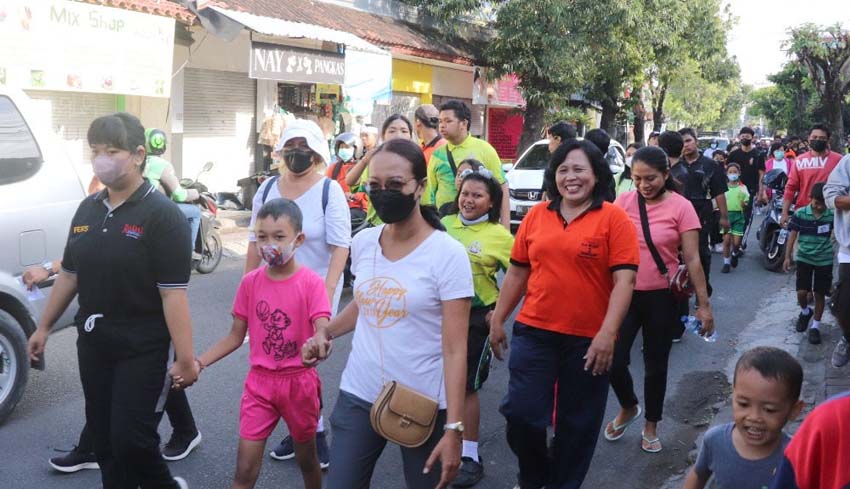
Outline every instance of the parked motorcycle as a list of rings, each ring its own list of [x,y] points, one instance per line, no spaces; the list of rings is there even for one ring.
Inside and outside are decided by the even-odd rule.
[[[198,180],[201,175],[211,170],[213,163],[208,161],[194,179],[183,179],[179,182],[184,188],[197,190],[201,197],[194,203],[201,208],[200,228],[194,244],[192,267],[203,275],[213,272],[220,263],[223,252],[223,245],[218,230],[222,227],[216,217],[218,210],[215,199],[206,186]]]
[[[781,221],[784,189],[788,179],[786,173],[780,169],[773,169],[765,174],[763,178],[763,185],[772,190],[772,196],[770,201],[766,206],[766,212],[765,217],[757,233],[757,238],[764,256],[764,266],[767,270],[775,272],[782,272],[785,256],[788,231],[781,226]],[[793,205],[790,212],[793,212]]]
[[[241,189],[243,209],[252,210],[254,196],[262,183],[268,178],[272,176],[272,172],[268,170],[264,170],[248,177],[243,178],[237,181],[237,184]]]

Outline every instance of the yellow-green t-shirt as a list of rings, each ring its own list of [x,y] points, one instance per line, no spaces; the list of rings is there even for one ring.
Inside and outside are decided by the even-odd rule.
[[[455,163],[457,167],[464,159],[471,158],[479,160],[494,176],[499,184],[503,184],[505,180],[504,173],[501,166],[501,161],[495,149],[487,142],[469,135],[461,144],[455,145],[450,142],[434,150],[428,165],[427,180],[427,187],[422,198],[423,205],[435,205],[438,209],[445,204],[455,200],[457,192],[455,181],[455,175],[448,160],[448,151],[451,151]]]
[[[367,208],[366,221],[375,226],[383,224],[383,222],[378,216],[374,207],[371,202]],[[368,173],[368,165],[362,173],[357,185],[357,189],[352,189],[352,191],[366,192],[366,186],[368,182],[369,172]]]
[[[449,235],[463,244],[470,259],[473,276],[474,292],[473,307],[480,307],[493,305],[497,301],[499,293],[496,277],[497,271],[508,268],[514,238],[504,226],[498,223],[487,222],[466,226],[461,221],[458,214],[445,216],[441,221],[446,228]]]
[[[739,183],[737,186],[729,185],[725,194],[727,205],[727,211],[732,212],[743,212],[743,203],[748,202],[749,198],[749,194],[746,187],[742,184]]]

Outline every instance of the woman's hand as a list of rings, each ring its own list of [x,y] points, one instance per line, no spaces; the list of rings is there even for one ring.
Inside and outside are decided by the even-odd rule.
[[[792,262],[790,258],[786,258],[784,261],[783,266],[783,270],[787,273],[791,271],[791,266]]]
[[[179,360],[173,364],[169,372],[172,378],[173,383],[172,388],[177,389],[184,389],[191,386],[197,381],[200,371],[200,367],[193,357],[191,361],[187,362]]]
[[[323,328],[316,332],[314,336],[306,341],[302,347],[302,364],[306,367],[312,367],[316,365],[321,361],[325,360],[330,355],[332,348],[332,342]]]
[[[32,361],[38,361],[44,352],[49,333],[40,328],[38,328],[29,338],[27,347],[29,356]]]
[[[460,433],[450,430],[446,430],[440,441],[434,449],[426,462],[423,472],[425,474],[429,473],[438,458],[440,461],[442,470],[440,480],[435,489],[443,489],[448,487],[449,483],[454,480],[460,467],[461,459],[462,437]]]
[[[586,362],[584,367],[585,371],[592,370],[593,376],[601,375],[608,371],[612,364],[615,341],[616,341],[616,335],[601,329],[593,339],[591,344],[585,356]]]
[[[494,355],[498,360],[503,361],[504,359],[504,352],[507,352],[509,347],[506,334],[503,323],[500,321],[493,321],[491,315],[490,319],[489,342]]]
[[[713,314],[710,304],[702,305],[696,310],[695,315],[702,323],[702,327],[700,331],[700,336],[708,338],[712,335],[715,329]]]

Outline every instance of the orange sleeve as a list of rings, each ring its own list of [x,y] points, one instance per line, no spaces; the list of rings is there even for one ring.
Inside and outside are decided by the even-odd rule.
[[[636,270],[639,263],[639,247],[636,228],[624,211],[618,207],[611,205],[609,208],[609,241],[608,245],[609,251],[609,269],[629,268]]]
[[[534,211],[539,207],[534,207],[522,221],[515,237],[510,259],[512,264],[520,266],[530,266],[530,258],[528,252],[528,245],[527,240],[529,226],[533,227],[533,222],[539,213]]]

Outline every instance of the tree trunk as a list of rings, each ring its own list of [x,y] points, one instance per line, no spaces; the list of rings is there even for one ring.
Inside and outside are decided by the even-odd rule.
[[[653,101],[653,131],[660,132],[664,121],[664,105],[666,97],[667,87],[667,83],[663,83],[659,88],[658,96]]]
[[[634,116],[634,129],[633,127],[634,141],[637,143],[645,143],[645,115],[646,111],[643,104],[640,100],[633,110]]]
[[[619,109],[616,104],[609,101],[602,101],[602,111],[600,123],[600,127],[608,133],[613,138],[616,132],[616,119]]]
[[[518,155],[520,155],[535,142],[540,139],[544,124],[543,122],[545,107],[531,101],[528,101],[524,114],[524,122],[521,137],[519,142]]]
[[[824,112],[826,116],[828,126],[832,134],[830,140],[831,146],[834,151],[843,152],[844,144],[843,146],[844,129],[842,111],[842,106],[843,98],[837,83],[828,80],[823,97]]]

